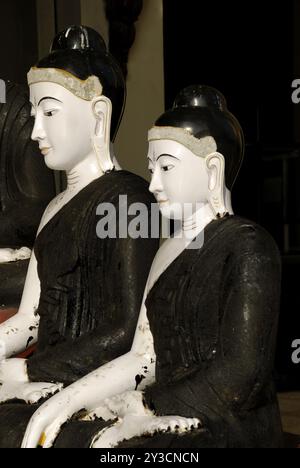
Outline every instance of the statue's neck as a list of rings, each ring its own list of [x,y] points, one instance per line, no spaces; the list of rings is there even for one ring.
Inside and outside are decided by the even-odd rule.
[[[203,231],[208,224],[216,218],[211,206],[207,203],[198,208],[190,217],[184,219],[182,225],[182,230],[185,237],[189,239],[196,237],[199,233]]]
[[[100,166],[96,153],[93,150],[87,157],[71,170],[66,172],[67,178],[67,191],[76,193],[81,190],[94,180],[100,177],[104,174]],[[116,170],[121,170],[121,167],[118,162],[114,153],[113,149],[113,145],[111,143],[110,152],[110,157],[114,165]]]
[[[86,158],[69,171],[66,172],[67,178],[67,191],[77,193],[96,179],[102,176],[103,173],[98,162],[96,154],[92,151]]]
[[[234,215],[233,208],[232,209],[232,204],[231,191],[229,191],[226,187],[225,190],[225,204],[228,214],[233,215]]]

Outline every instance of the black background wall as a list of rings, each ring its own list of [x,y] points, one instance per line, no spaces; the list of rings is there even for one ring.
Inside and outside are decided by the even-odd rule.
[[[292,341],[300,337],[300,300],[298,292],[300,281],[300,157],[296,140],[297,128],[297,112],[291,98],[292,92],[291,84],[295,77],[297,59],[297,34],[300,27],[300,19],[296,14],[298,1],[263,2],[256,0],[246,0],[242,2],[211,0],[164,0],[165,77],[166,81],[166,106],[170,108],[177,92],[185,86],[198,83],[214,86],[226,96],[229,108],[239,120],[245,132],[247,147],[244,165],[233,192],[234,212],[259,222],[267,228],[275,238],[282,252],[283,270],[282,302],[276,366],[280,388],[300,388],[300,367],[292,364]]]
[[[293,140],[292,110],[290,85],[294,75],[294,50],[293,17],[294,9],[292,1],[264,2],[254,0],[241,2],[212,0],[208,2],[201,0],[164,0],[166,89],[166,103],[169,107],[177,91],[187,84],[200,82],[220,88],[227,98],[231,109],[238,116],[244,129],[247,142],[256,142],[258,138],[266,143],[275,144],[289,143]]]
[[[26,73],[32,64],[36,62],[38,57],[37,31],[36,14],[36,4],[35,0],[27,0],[25,1],[19,0],[0,1],[0,75],[1,79],[10,80],[14,82],[22,83],[26,83]]]

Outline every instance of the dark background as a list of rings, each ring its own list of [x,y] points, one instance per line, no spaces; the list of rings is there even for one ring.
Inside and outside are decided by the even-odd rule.
[[[18,0],[0,1],[0,75],[1,79],[10,80],[19,83],[25,83],[26,73],[29,69],[31,65],[37,61],[38,54],[37,35],[36,12],[36,5],[35,0],[28,0],[24,1]]]

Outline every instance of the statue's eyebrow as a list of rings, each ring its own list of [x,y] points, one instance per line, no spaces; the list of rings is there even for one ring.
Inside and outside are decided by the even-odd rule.
[[[179,158],[176,157],[172,155],[168,154],[162,154],[157,158],[157,162],[160,158],[165,157],[169,157],[175,159],[179,161]]]
[[[54,100],[61,103],[63,102],[53,97],[44,97],[39,101],[38,106],[40,105],[42,101],[47,100]]]

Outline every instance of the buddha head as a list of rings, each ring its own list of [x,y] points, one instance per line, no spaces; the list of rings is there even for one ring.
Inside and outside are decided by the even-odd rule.
[[[228,111],[225,98],[220,92],[212,88],[198,85],[189,87],[180,92],[175,101],[173,108],[165,113],[156,121],[155,125],[149,132],[149,150],[148,154],[149,168],[152,175],[150,190],[155,196],[159,204],[162,215],[168,218],[181,219],[188,213],[195,212],[198,207],[209,204],[216,217],[223,217],[227,214],[232,214],[230,193],[242,163],[244,152],[244,139],[242,130],[236,118]]]
[[[122,117],[125,100],[125,82],[121,71],[117,63],[107,51],[105,44],[102,38],[97,32],[90,28],[82,26],[73,26],[61,32],[54,40],[49,55],[38,62],[28,73],[28,82],[30,89],[30,99],[35,122],[32,134],[32,139],[38,141],[40,149],[45,159],[46,165],[52,169],[69,171],[91,154],[96,154],[101,169],[104,173],[115,168],[110,156],[110,145],[115,137]]]

